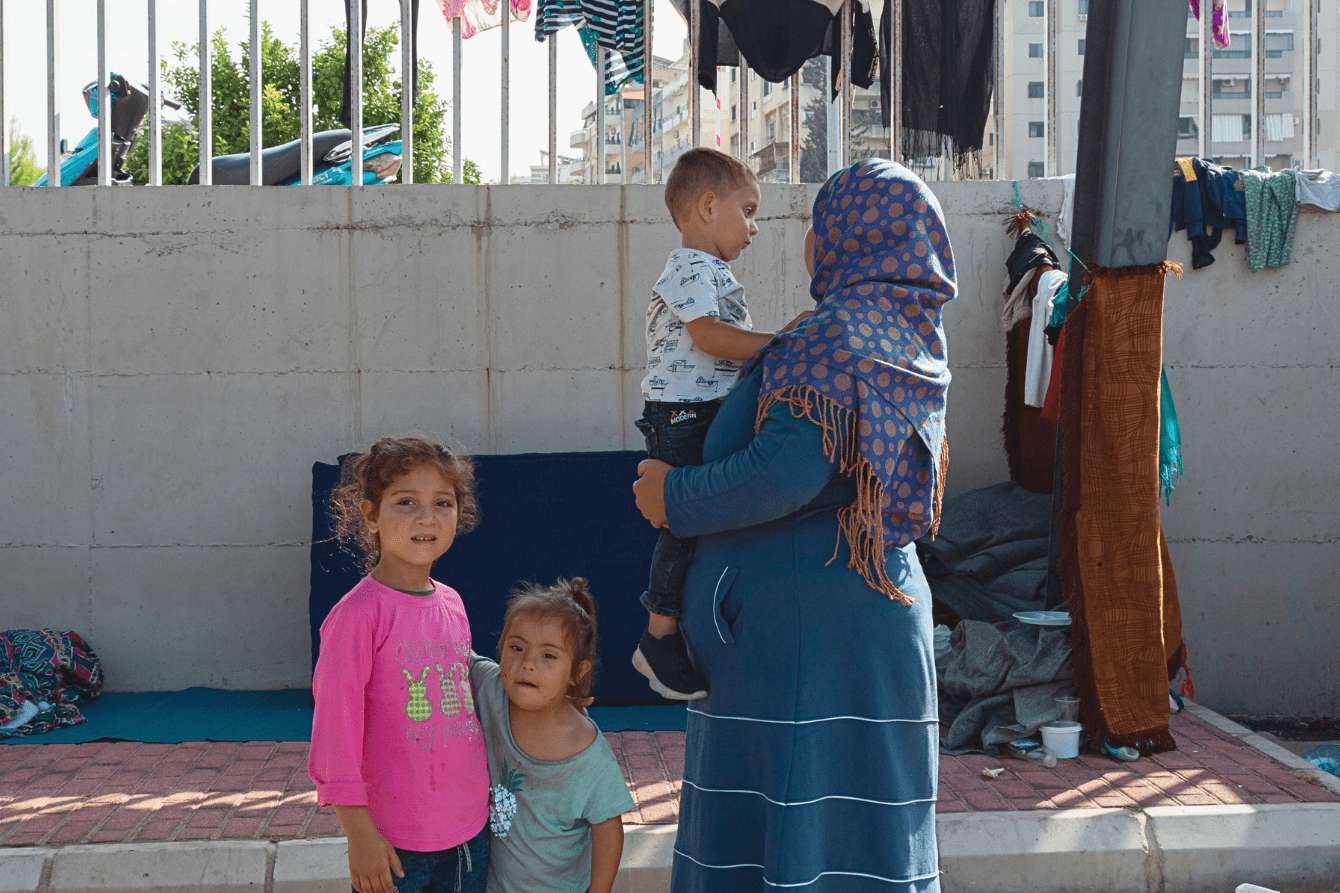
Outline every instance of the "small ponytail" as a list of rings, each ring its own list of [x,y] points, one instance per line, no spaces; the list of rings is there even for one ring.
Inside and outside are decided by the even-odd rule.
[[[509,599],[499,642],[499,657],[502,644],[514,619],[520,616],[554,618],[561,622],[573,657],[574,674],[582,662],[589,662],[589,670],[579,678],[574,676],[569,687],[568,697],[583,699],[590,697],[598,661],[596,646],[596,612],[595,603],[584,578],[575,577],[570,579],[559,579],[552,587],[527,584],[513,591]]]

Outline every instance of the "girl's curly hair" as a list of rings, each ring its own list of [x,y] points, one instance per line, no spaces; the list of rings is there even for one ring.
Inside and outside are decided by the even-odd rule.
[[[368,500],[376,507],[393,481],[421,465],[429,465],[440,471],[455,488],[457,501],[457,535],[468,532],[478,525],[479,517],[473,462],[470,457],[418,435],[386,437],[379,440],[365,453],[346,457],[341,468],[341,483],[331,497],[336,537],[346,543],[355,543],[364,556],[364,571],[370,573],[380,559],[380,538],[368,529],[361,510],[362,500]]]

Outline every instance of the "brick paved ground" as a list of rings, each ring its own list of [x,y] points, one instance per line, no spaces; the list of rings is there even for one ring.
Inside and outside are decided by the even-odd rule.
[[[83,843],[215,839],[284,839],[339,835],[333,811],[316,806],[314,786],[306,772],[307,742],[142,744],[133,742],[101,742],[78,745],[0,744],[0,847]],[[1308,783],[1263,754],[1185,712],[1173,717],[1172,728],[1180,750],[1125,765],[1087,754],[1049,770],[1007,758],[973,755],[941,759],[939,812],[999,810],[1340,801],[1340,796]],[[607,735],[634,792],[637,807],[625,820],[636,825],[676,822],[685,737],[677,732],[625,732]],[[993,781],[980,776],[985,767],[1004,767],[1007,771]]]

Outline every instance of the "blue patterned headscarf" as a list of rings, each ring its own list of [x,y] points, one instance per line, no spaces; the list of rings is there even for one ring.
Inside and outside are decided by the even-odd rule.
[[[824,452],[857,481],[857,499],[839,512],[842,531],[851,548],[851,564],[875,588],[905,603],[911,602],[886,575],[887,552],[937,528],[947,462],[945,426],[946,393],[950,378],[940,307],[957,294],[952,254],[939,203],[923,182],[901,164],[879,159],[867,159],[837,172],[819,191],[813,209],[816,263],[811,292],[817,303],[815,315],[796,331],[780,335],[754,362],[764,366],[758,425],[777,401],[787,402],[796,417],[806,416],[824,429]]]

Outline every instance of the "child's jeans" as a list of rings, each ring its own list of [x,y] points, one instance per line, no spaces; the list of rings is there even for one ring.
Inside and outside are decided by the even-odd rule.
[[[404,874],[403,878],[392,877],[396,893],[485,893],[488,874],[489,846],[489,828],[487,822],[480,833],[465,843],[449,849],[430,852],[414,851],[396,848]]]
[[[635,423],[645,437],[649,457],[679,467],[702,464],[702,452],[705,435],[720,406],[720,400],[695,403],[645,402],[643,417]],[[682,609],[682,594],[687,571],[697,545],[697,537],[678,538],[662,527],[652,558],[648,590],[641,597],[642,604],[650,613],[678,619]]]

